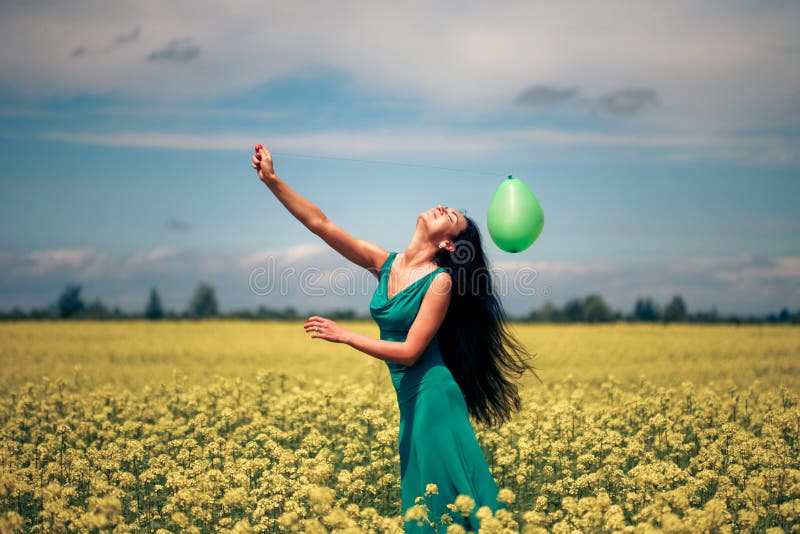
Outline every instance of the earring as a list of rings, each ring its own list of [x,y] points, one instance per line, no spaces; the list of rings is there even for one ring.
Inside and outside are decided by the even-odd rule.
[[[440,243],[438,246],[440,250],[441,249],[444,248],[444,245]]]

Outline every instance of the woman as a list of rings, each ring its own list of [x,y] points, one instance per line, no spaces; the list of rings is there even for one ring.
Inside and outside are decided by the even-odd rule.
[[[521,406],[517,388],[509,375],[519,376],[527,369],[537,373],[525,360],[526,350],[507,332],[505,312],[493,291],[477,225],[460,211],[440,206],[419,214],[412,239],[403,253],[389,252],[378,245],[355,238],[326,218],[319,208],[295,192],[275,174],[271,154],[259,144],[251,162],[260,179],[301,223],[349,260],[377,275],[379,281],[369,308],[381,331],[379,340],[346,330],[330,319],[312,315],[303,327],[312,337],[347,345],[386,362],[399,400],[400,420],[399,440],[403,515],[415,504],[415,498],[424,495],[429,484],[437,484],[438,494],[432,495],[429,519],[445,530],[440,518],[446,513],[467,528],[477,531],[480,524],[474,514],[483,505],[495,511],[503,505],[497,501],[498,489],[470,423],[469,415],[486,424],[502,424]],[[446,508],[460,493],[472,497],[476,504],[467,518]],[[431,531],[428,526],[419,526],[416,520],[406,520],[405,531]]]

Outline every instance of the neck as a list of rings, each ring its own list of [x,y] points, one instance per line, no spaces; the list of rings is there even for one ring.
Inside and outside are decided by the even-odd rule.
[[[432,263],[436,250],[436,246],[431,243],[420,231],[416,231],[403,253],[405,259],[404,264],[408,267],[418,267]]]

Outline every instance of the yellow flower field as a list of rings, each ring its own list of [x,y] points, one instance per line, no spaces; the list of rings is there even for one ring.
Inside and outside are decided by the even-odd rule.
[[[346,347],[307,338],[301,323],[217,322],[165,323],[129,322],[0,323],[0,532],[401,532],[397,404],[385,364]],[[800,532],[800,329],[789,326],[609,325],[515,325],[515,331],[534,354],[543,386],[530,376],[522,379],[523,410],[500,430],[474,425],[509,511],[479,511],[483,532]],[[408,517],[453,533],[464,531],[427,514],[426,503],[437,496],[433,480]],[[374,324],[352,322],[345,327],[377,336]],[[469,511],[474,503],[465,495],[452,505],[454,512]]]

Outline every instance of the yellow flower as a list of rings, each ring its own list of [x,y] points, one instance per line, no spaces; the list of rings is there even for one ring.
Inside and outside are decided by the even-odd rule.
[[[353,525],[353,521],[343,509],[339,508],[334,508],[323,518],[323,522],[329,527],[336,528],[345,528]]]
[[[428,495],[437,495],[438,493],[438,488],[437,484],[433,483],[429,483],[431,484],[427,484],[425,494]]]
[[[180,512],[175,512],[172,516],[172,521],[182,529],[185,529],[189,524],[188,518],[184,513]]]
[[[473,498],[467,495],[460,494],[456,498],[454,502],[455,511],[459,512],[465,517],[469,516],[473,510],[475,506],[475,502]]]
[[[497,500],[510,505],[514,502],[516,497],[513,491],[507,488],[501,488],[498,493]]]
[[[319,486],[313,486],[308,489],[309,501],[315,512],[319,514],[325,513],[332,505],[334,498],[334,492],[330,488]]]
[[[481,506],[475,514],[478,519],[483,522],[486,519],[492,517],[493,514],[491,509],[487,506]]]
[[[294,531],[293,527],[298,524],[299,518],[298,513],[291,511],[287,511],[282,514],[278,519],[278,523],[283,530],[289,530]]]
[[[418,526],[422,526],[426,522],[428,521],[428,511],[426,506],[421,504],[415,504],[407,509],[404,515],[404,521],[416,521]]]

